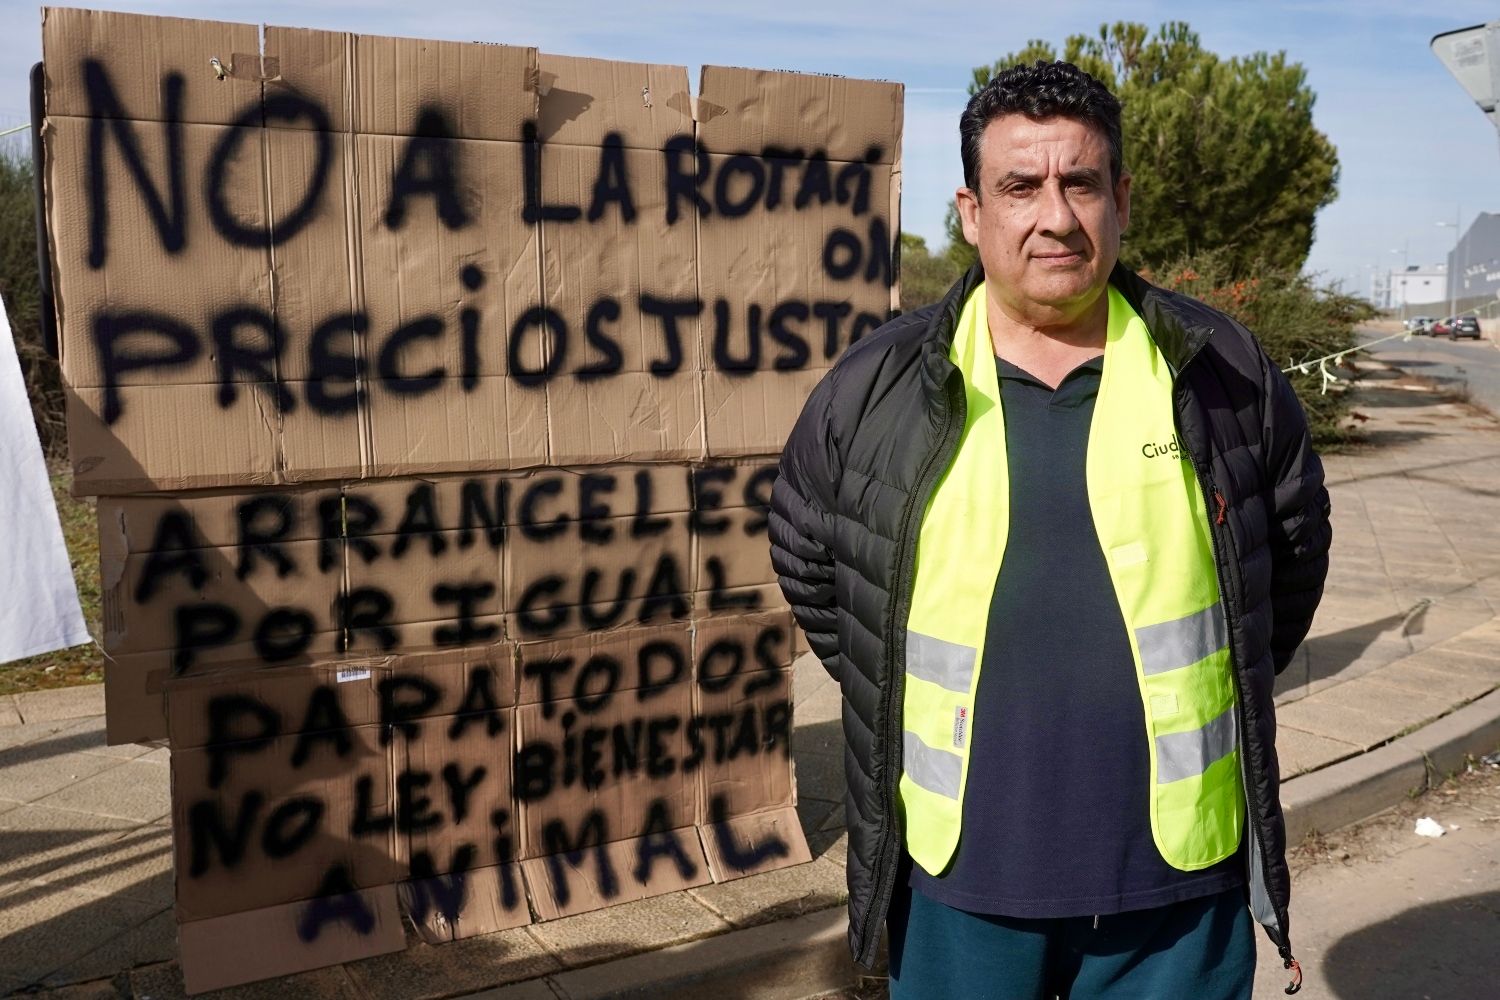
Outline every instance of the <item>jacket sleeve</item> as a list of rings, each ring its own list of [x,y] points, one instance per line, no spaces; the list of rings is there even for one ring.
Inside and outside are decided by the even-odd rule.
[[[769,525],[772,563],[782,591],[814,654],[836,681],[839,677],[834,559],[832,554],[834,489],[840,473],[838,452],[833,439],[829,414],[833,376],[827,374],[810,395],[783,449],[771,498]]]
[[[1272,500],[1268,538],[1271,557],[1270,594],[1273,616],[1270,644],[1276,674],[1283,672],[1308,632],[1321,597],[1327,573],[1331,535],[1329,495],[1325,487],[1323,467],[1310,442],[1305,412],[1287,379],[1263,353],[1266,401],[1263,430]]]

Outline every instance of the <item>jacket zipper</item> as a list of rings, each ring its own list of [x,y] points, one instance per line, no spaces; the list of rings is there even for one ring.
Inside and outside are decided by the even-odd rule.
[[[1258,791],[1248,772],[1248,760],[1242,750],[1247,727],[1244,706],[1245,695],[1235,656],[1232,635],[1231,607],[1238,608],[1240,596],[1237,589],[1227,586],[1232,582],[1224,556],[1219,527],[1223,524],[1226,505],[1208,473],[1190,448],[1186,446],[1187,438],[1178,426],[1178,434],[1191,463],[1209,515],[1209,533],[1213,547],[1216,573],[1224,605],[1226,628],[1230,635],[1228,647],[1231,674],[1234,683],[1236,696],[1235,708],[1238,730],[1241,735],[1241,772],[1250,820],[1249,826],[1262,862],[1262,873],[1267,852],[1261,823]],[[1287,969],[1295,969],[1295,977],[1284,991],[1291,995],[1300,989],[1301,969],[1290,950],[1287,915],[1266,889],[1267,900],[1271,903],[1281,939],[1277,949]],[[1195,351],[1184,363],[1184,367],[1196,357]],[[1174,424],[1179,409],[1174,404]],[[1247,869],[1247,877],[1254,877]]]
[[[898,533],[898,564],[892,603],[886,624],[889,678],[884,694],[886,803],[888,821],[883,826],[876,850],[875,879],[869,908],[864,915],[862,934],[858,949],[858,962],[867,967],[871,966],[899,866],[896,851],[898,844],[899,781],[903,769],[891,757],[900,754],[901,738],[899,711],[904,695],[905,630],[898,626],[909,617],[916,543],[911,530],[916,513],[925,509],[940,470],[950,464],[959,436],[953,429],[963,427],[967,402],[961,391],[954,399],[952,373],[943,386],[947,404],[940,442],[918,474],[918,480],[904,507]],[[955,409],[961,415],[955,422]]]

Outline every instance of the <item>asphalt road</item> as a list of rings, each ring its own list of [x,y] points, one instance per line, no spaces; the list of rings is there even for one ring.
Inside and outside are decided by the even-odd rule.
[[[1500,414],[1500,347],[1490,338],[1495,334],[1486,334],[1479,340],[1450,341],[1445,338],[1414,336],[1408,341],[1395,340],[1370,348],[1369,355],[1403,369],[1413,375],[1428,377],[1440,384],[1458,389],[1467,386],[1471,401]],[[1362,328],[1357,334],[1361,343],[1379,339],[1390,334]]]

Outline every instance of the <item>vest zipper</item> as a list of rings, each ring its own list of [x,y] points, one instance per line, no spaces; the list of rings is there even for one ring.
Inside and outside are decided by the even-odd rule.
[[[1236,694],[1235,710],[1238,730],[1241,735],[1241,773],[1249,814],[1249,827],[1262,861],[1262,872],[1267,854],[1260,816],[1259,796],[1255,783],[1250,780],[1248,758],[1243,749],[1245,736],[1248,731],[1244,709],[1244,692],[1234,652],[1232,607],[1238,607],[1240,597],[1237,588],[1230,588],[1232,574],[1228,573],[1219,529],[1224,525],[1227,506],[1211,477],[1187,443],[1188,439],[1179,425],[1177,429],[1184,451],[1193,467],[1209,517],[1209,533],[1213,546],[1215,566],[1224,607],[1230,668]],[[1300,990],[1302,978],[1300,964],[1292,955],[1287,930],[1287,914],[1266,889],[1266,896],[1272,907],[1281,939],[1278,943],[1278,953],[1284,962],[1284,968],[1292,970],[1293,978],[1285,989],[1286,994],[1294,994]],[[1174,424],[1177,420],[1178,407],[1174,405]],[[1253,873],[1247,870],[1247,878],[1253,878]]]
[[[899,783],[902,771],[896,760],[902,751],[900,711],[904,696],[905,629],[900,626],[909,618],[913,586],[916,538],[912,530],[914,518],[926,507],[940,472],[951,463],[967,414],[962,378],[957,379],[959,391],[954,394],[952,372],[943,385],[947,403],[939,443],[920,470],[917,482],[904,507],[898,531],[898,563],[886,625],[887,668],[889,672],[881,702],[885,724],[883,736],[886,754],[884,775],[887,818],[877,843],[871,903],[864,916],[857,958],[861,965],[872,966],[899,865],[896,853],[900,846],[899,813]]]

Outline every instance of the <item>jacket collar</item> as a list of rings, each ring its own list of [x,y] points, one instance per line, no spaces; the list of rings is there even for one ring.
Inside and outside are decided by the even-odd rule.
[[[1174,373],[1179,372],[1199,351],[1212,335],[1222,316],[1196,300],[1152,285],[1118,261],[1108,279],[1140,315],[1158,348]],[[982,265],[977,262],[948,290],[927,325],[923,363],[924,377],[936,389],[940,389],[955,369],[948,358],[958,317],[969,296],[984,279]]]

